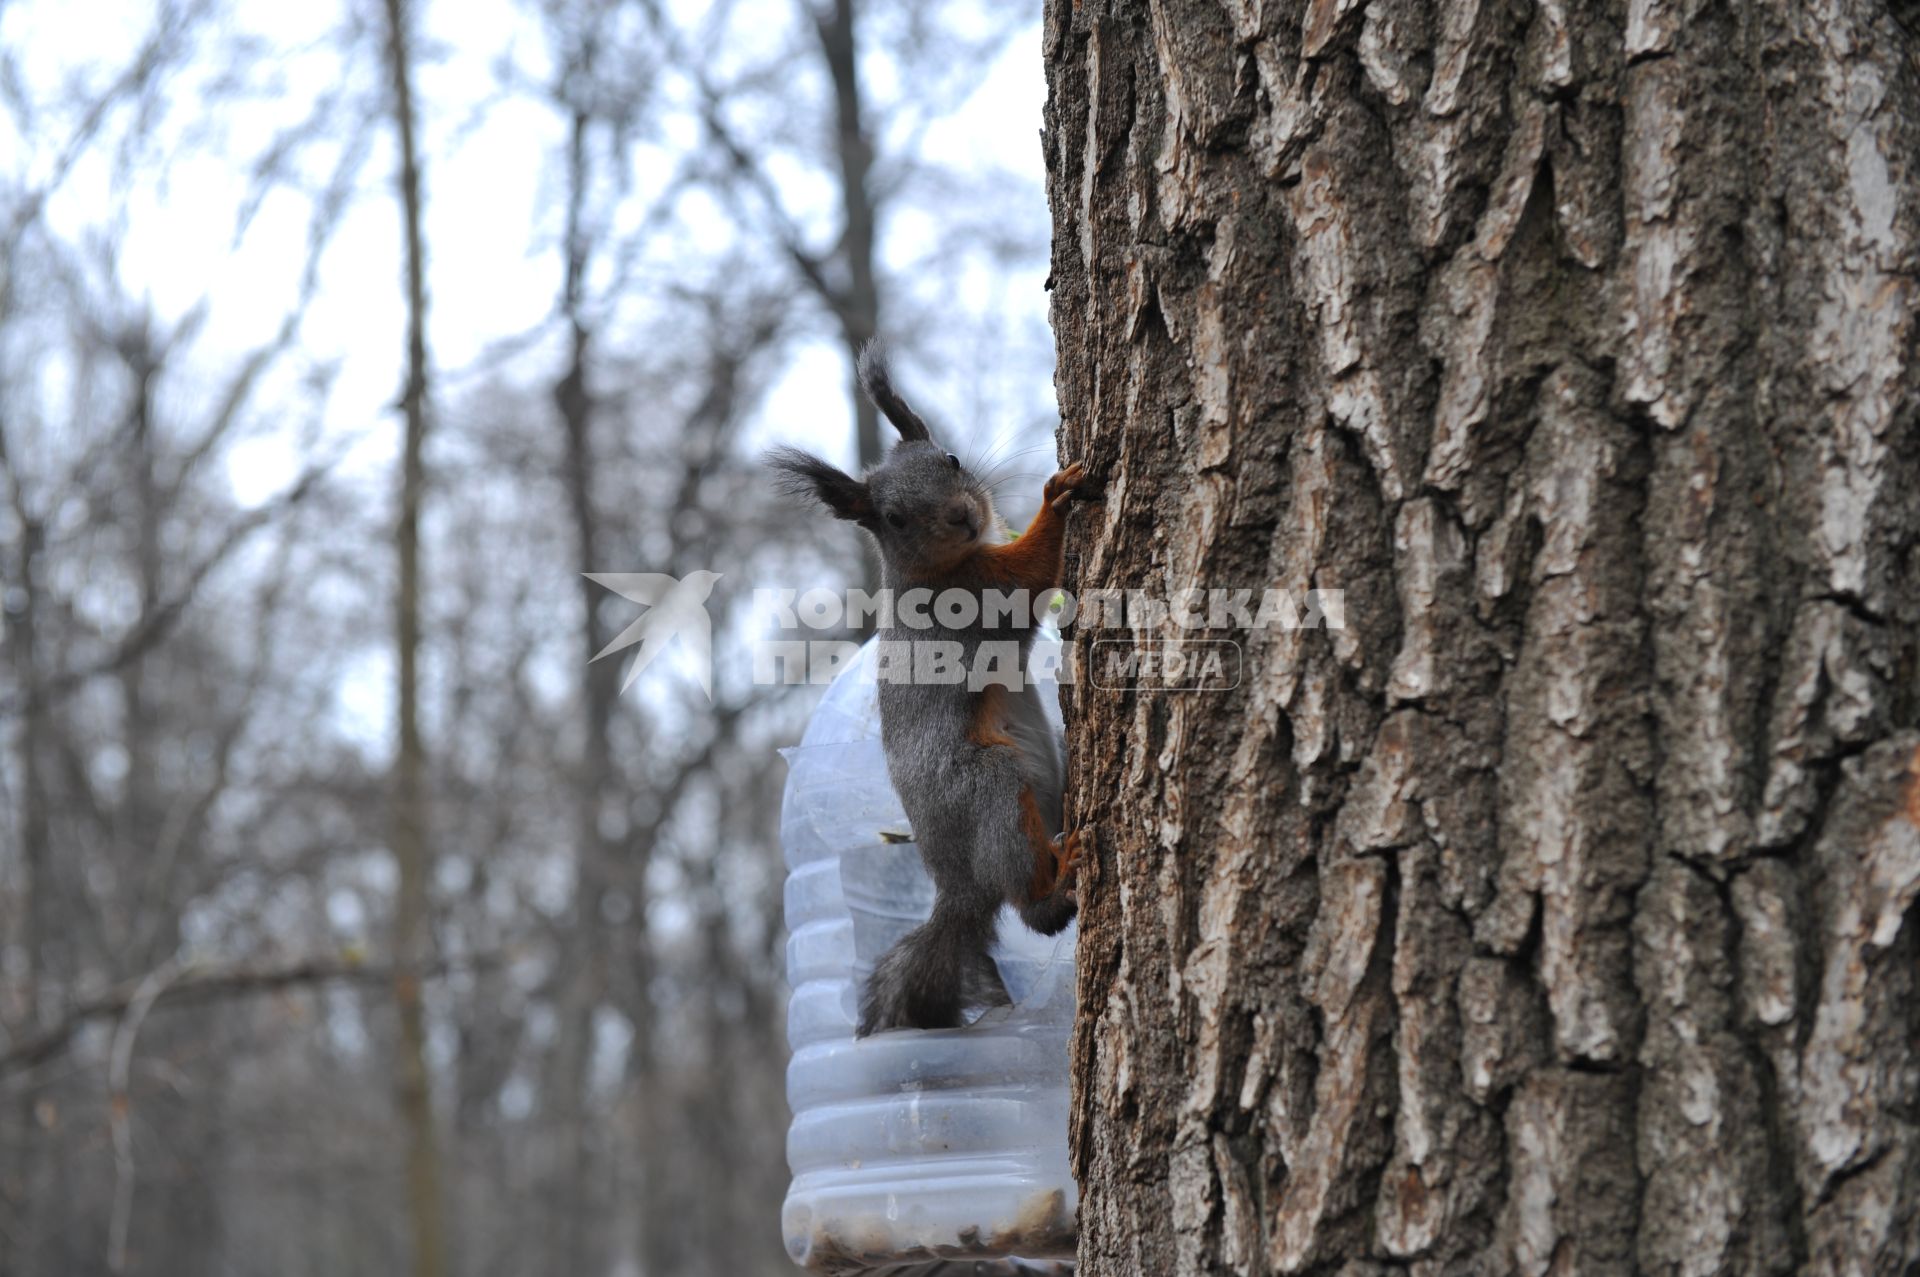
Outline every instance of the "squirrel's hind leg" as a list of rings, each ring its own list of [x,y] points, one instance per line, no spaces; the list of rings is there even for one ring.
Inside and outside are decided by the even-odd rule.
[[[998,871],[997,885],[1028,926],[1041,934],[1052,935],[1063,929],[1077,913],[1072,884],[1078,849],[1077,836],[1052,834],[1031,788],[1023,784],[1018,790],[1015,820],[990,832],[997,845],[989,861]]]
[[[1057,755],[1042,756],[1054,748],[1050,737],[1033,738],[1024,722],[1018,725],[1029,738],[1026,750],[1007,728],[1006,711],[1027,706],[1010,705],[997,685],[982,696],[970,738],[977,747],[976,765],[965,770],[976,780],[969,799],[974,813],[972,864],[979,883],[1016,908],[1026,925],[1045,935],[1057,934],[1075,917],[1076,904],[1071,887],[1076,842],[1062,839],[1058,831],[1060,770]],[[1041,731],[1051,731],[1041,717]],[[1029,708],[1038,716],[1038,701]]]
[[[1043,846],[1037,837],[1032,840],[1034,867],[1027,898],[1017,905],[1026,925],[1043,935],[1052,935],[1065,928],[1077,913],[1076,873],[1080,854],[1080,836],[1078,831],[1068,831],[1046,840]]]

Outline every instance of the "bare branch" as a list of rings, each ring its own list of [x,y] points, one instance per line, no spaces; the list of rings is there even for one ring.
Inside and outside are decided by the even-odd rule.
[[[110,1273],[124,1273],[126,1266],[127,1237],[130,1225],[135,1181],[135,1170],[131,1123],[130,1075],[136,1035],[157,1000],[179,976],[181,966],[171,958],[141,979],[115,1032],[108,1065],[109,1117],[114,1154],[115,1182],[110,1221],[107,1262]]]
[[[88,680],[117,671],[158,645],[171,631],[206,579],[258,530],[305,499],[331,469],[331,462],[311,465],[281,497],[248,513],[231,527],[216,547],[190,570],[187,580],[177,591],[148,611],[111,652],[85,665],[49,678],[41,688],[21,688],[0,701],[0,718],[20,713],[37,698],[42,705],[61,699]]]
[[[151,995],[152,1008],[173,1008],[296,989],[338,984],[389,988],[395,978],[394,968],[339,959],[310,959],[279,967],[236,966],[181,969]],[[72,1006],[64,1017],[48,1028],[16,1042],[0,1056],[0,1076],[37,1066],[61,1053],[83,1028],[96,1021],[124,1016],[132,1010],[155,973],[122,984],[104,995]],[[456,962],[444,961],[415,969],[425,979],[490,968],[503,960],[503,955],[482,955]]]

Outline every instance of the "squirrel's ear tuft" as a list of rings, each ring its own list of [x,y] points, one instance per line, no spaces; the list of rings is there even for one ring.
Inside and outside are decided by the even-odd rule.
[[[925,422],[914,412],[892,386],[886,348],[876,337],[861,350],[857,363],[858,377],[862,388],[873,403],[893,424],[904,441],[931,440],[931,433]]]
[[[872,501],[866,484],[818,457],[796,448],[782,446],[768,450],[763,462],[776,473],[776,486],[787,496],[818,499],[836,517],[858,522],[870,518],[873,513]]]

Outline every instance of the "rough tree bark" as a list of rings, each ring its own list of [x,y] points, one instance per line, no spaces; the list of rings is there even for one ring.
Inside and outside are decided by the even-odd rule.
[[[1244,641],[1247,674],[1233,693],[1074,693],[1072,809],[1098,836],[1084,879],[1074,1128],[1083,1273],[1905,1273],[1920,1265],[1920,916],[1920,475],[1913,318],[1920,215],[1920,44],[1878,3],[1572,4],[1049,0],[1047,149],[1064,452],[1105,480],[1105,504],[1077,517],[1068,578],[1078,587],[1344,589],[1345,630],[1204,634]]]

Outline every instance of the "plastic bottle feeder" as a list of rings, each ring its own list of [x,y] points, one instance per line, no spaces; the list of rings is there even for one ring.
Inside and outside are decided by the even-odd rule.
[[[831,684],[798,746],[784,751],[790,768],[782,809],[789,984],[789,1162],[793,1177],[781,1221],[788,1254],[810,1272],[854,1273],[957,1261],[1003,1261],[967,1272],[1071,1271],[1078,1197],[1066,1154],[1068,1037],[1074,1014],[1073,942],[1077,929],[1042,938],[1003,909],[994,957],[1015,1005],[988,1011],[963,1029],[854,1035],[859,993],[880,954],[929,914],[934,893],[890,782],[880,743],[872,645]],[[1035,639],[1035,666],[1045,666],[1059,641],[1045,630]],[[1040,683],[1050,718],[1059,727],[1057,686]]]

